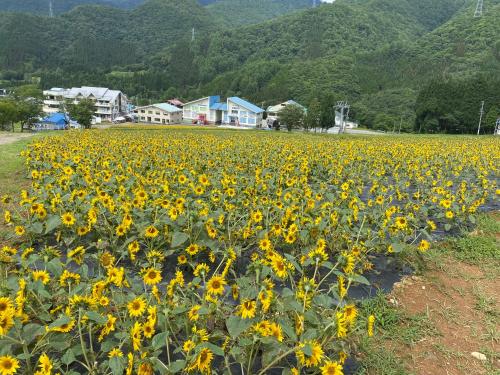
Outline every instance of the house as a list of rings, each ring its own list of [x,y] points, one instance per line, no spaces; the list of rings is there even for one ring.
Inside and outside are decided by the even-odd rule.
[[[0,87],[0,97],[7,97],[9,93],[8,92],[6,89],[1,89]]]
[[[293,100],[289,100],[287,101],[273,106],[269,106],[266,111],[268,116],[267,115],[268,121],[273,121],[279,119],[279,115],[280,111],[284,109],[286,106],[291,105],[299,106],[301,108],[306,112],[307,111],[306,107],[305,107],[298,103]]]
[[[179,108],[183,108],[184,104],[183,102],[176,98],[168,100],[167,99],[167,103]]]
[[[221,102],[220,96],[210,96],[186,103],[183,108],[183,119],[192,123],[203,124],[228,124],[242,126],[256,127],[261,125],[264,110],[253,104],[243,99],[236,97],[227,98],[226,102]]]
[[[117,117],[121,116],[127,113],[129,103],[127,98],[121,91],[98,87],[88,87],[84,86],[79,88],[74,87],[70,89],[58,88],[54,88],[44,91],[43,112],[47,114],[55,113],[59,112],[66,102],[76,104],[85,99],[89,99],[95,102],[96,109],[95,116],[100,118],[104,121],[112,121]]]
[[[182,119],[182,115],[183,111],[179,108],[170,104],[164,103],[160,103],[154,104],[148,106],[138,107],[133,110],[140,122],[155,124],[177,124],[181,123]]]

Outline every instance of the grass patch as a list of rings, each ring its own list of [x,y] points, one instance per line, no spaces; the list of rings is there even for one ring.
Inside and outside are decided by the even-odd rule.
[[[386,297],[382,292],[373,298],[362,302],[360,309],[361,321],[366,321],[367,316],[372,314],[376,317],[376,321],[375,325],[376,329],[375,337],[371,339],[364,337],[358,342],[358,349],[362,354],[361,365],[358,375],[372,374],[383,375],[405,375],[409,374],[405,369],[404,362],[392,351],[388,347],[387,342],[389,341],[396,345],[413,345],[424,337],[439,334],[426,314],[422,314],[410,316],[404,313],[387,301]]]
[[[26,183],[24,172],[24,161],[19,154],[32,140],[30,137],[16,142],[4,145],[0,145],[0,195],[7,194],[12,194],[18,192],[22,186]]]
[[[453,255],[459,260],[475,264],[481,263],[483,261],[489,259],[500,261],[500,253],[498,241],[494,237],[486,236],[475,236],[469,235],[462,238],[456,239],[451,242]]]
[[[403,364],[394,352],[388,350],[380,340],[372,340],[365,338],[359,343],[359,349],[364,355],[361,365],[356,374],[359,375],[410,375],[405,369]]]
[[[410,316],[400,311],[399,309],[388,302],[384,294],[380,293],[375,297],[363,302],[361,307],[362,315],[366,316],[373,314],[376,318],[376,325],[377,329],[380,333],[382,338],[400,342],[406,345],[413,345],[422,338],[431,335],[436,335],[437,333],[430,320],[426,314],[422,314]]]

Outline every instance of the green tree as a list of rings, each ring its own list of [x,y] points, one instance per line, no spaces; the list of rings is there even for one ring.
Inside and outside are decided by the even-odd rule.
[[[95,111],[95,105],[93,101],[89,99],[82,99],[78,104],[68,103],[67,106],[68,112],[71,118],[77,121],[83,128],[87,129],[91,128],[92,117]]]
[[[488,112],[487,112],[483,129],[484,133],[491,133],[494,131],[496,124],[497,120],[500,119],[500,107],[496,106],[492,106]]]
[[[41,106],[36,100],[30,99],[26,99],[17,102],[17,106],[16,111],[17,109],[16,121],[21,122],[21,131],[27,129],[31,129],[38,118],[42,114]]]
[[[399,122],[397,118],[388,114],[384,113],[380,113],[376,115],[374,123],[374,129],[379,130],[387,131],[391,131],[395,128],[396,123],[399,124]]]
[[[297,105],[288,105],[280,111],[279,116],[280,122],[285,125],[288,131],[290,132],[295,129],[302,127],[304,122],[304,112],[303,108]]]
[[[14,123],[16,122],[18,114],[15,103],[11,100],[2,100],[0,103],[0,130],[9,130],[14,131]]]
[[[307,130],[312,129],[316,130],[320,125],[321,117],[322,114],[321,109],[321,105],[317,98],[314,98],[311,102],[309,106],[308,110],[305,115],[304,122],[304,128]]]

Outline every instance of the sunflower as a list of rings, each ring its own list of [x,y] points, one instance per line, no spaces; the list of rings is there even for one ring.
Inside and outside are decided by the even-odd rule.
[[[121,224],[117,226],[115,232],[118,237],[121,237],[125,235],[127,230],[126,226],[122,224]]]
[[[132,261],[133,261],[136,259],[136,255],[139,251],[140,250],[140,246],[138,242],[137,241],[133,241],[128,245],[128,249],[129,255]]]
[[[9,310],[13,310],[14,308],[14,306],[12,300],[8,297],[0,297],[0,314],[7,312]]]
[[[144,234],[146,238],[155,238],[159,235],[159,231],[158,230],[155,226],[151,225],[152,226],[147,227]]]
[[[272,245],[271,241],[267,238],[264,238],[259,241],[259,248],[263,251],[267,251],[271,250],[272,246]]]
[[[238,308],[238,314],[241,315],[242,319],[247,319],[255,317],[256,311],[256,302],[252,300],[244,300],[240,306]]]
[[[300,348],[296,352],[296,356],[298,361],[302,366],[311,367],[319,365],[322,361],[324,354],[320,344],[315,340],[307,340],[300,344]],[[306,350],[310,355],[305,354]]]
[[[419,242],[418,249],[422,252],[423,252],[427,251],[430,247],[430,243],[426,240],[422,239],[420,243]]]
[[[50,280],[50,276],[48,272],[44,270],[38,270],[36,271],[32,271],[32,275],[34,280],[36,281],[40,280],[45,286]]]
[[[21,236],[25,234],[26,230],[25,230],[24,226],[16,226],[15,229],[15,233],[17,236]]]
[[[50,360],[50,359],[46,353],[44,353],[40,356],[39,360],[39,364],[40,372],[42,372],[44,374],[50,374],[52,370],[53,366],[53,365]]]
[[[185,250],[188,254],[192,256],[196,255],[199,251],[200,248],[199,247],[197,244],[190,244]]]
[[[375,317],[374,315],[370,315],[368,318],[367,328],[368,336],[371,337],[373,336],[374,332]]]
[[[142,324],[136,321],[134,325],[131,330],[131,338],[134,352],[135,351],[139,351],[141,346],[142,332]]]
[[[445,216],[448,219],[453,219],[454,215],[455,214],[451,211],[446,211]]]
[[[194,362],[190,368],[195,369],[196,369],[202,373],[202,374],[206,374],[210,373],[211,365],[214,356],[211,350],[207,348],[203,348],[199,353],[196,358]]]
[[[178,256],[177,259],[179,265],[186,264],[187,262],[187,258],[185,254],[182,254]]]
[[[201,264],[198,264],[193,272],[194,276],[198,277],[202,276],[206,276],[209,272],[210,269],[208,265],[204,263],[199,263]]]
[[[225,279],[223,277],[219,276],[212,276],[212,278],[208,281],[207,286],[207,293],[210,295],[223,295],[224,289],[224,287],[227,283]]]
[[[150,269],[144,269],[143,272],[143,279],[145,284],[150,285],[155,285],[159,283],[162,279],[161,272],[153,268],[148,268]]]
[[[75,224],[76,220],[73,214],[72,214],[68,212],[61,215],[61,217],[62,223],[66,226],[71,227],[69,226],[73,226]]]
[[[338,338],[342,338],[347,336],[347,326],[348,322],[347,322],[345,314],[344,314],[340,312],[336,312],[337,335]]]
[[[201,307],[200,305],[195,305],[189,310],[188,315],[189,320],[194,322],[198,320],[199,318],[199,311]]]
[[[354,304],[350,304],[345,306],[344,307],[344,317],[347,323],[352,327],[354,325],[358,312],[355,305]]]
[[[324,366],[321,367],[321,375],[343,375],[343,367],[339,363],[330,361],[326,361]]]
[[[131,301],[127,304],[127,308],[130,316],[133,317],[137,317],[142,316],[146,309],[146,302],[143,297],[137,297]]]
[[[276,255],[272,256],[271,259],[271,266],[273,270],[276,275],[277,276],[282,279],[286,277],[288,274],[288,268],[286,263],[282,257],[276,254]]]
[[[8,375],[15,374],[20,366],[19,367],[19,362],[16,358],[9,356],[1,356],[0,359],[0,374],[3,375]]]
[[[118,348],[113,348],[108,354],[109,359],[110,358],[117,357],[123,357],[123,352]]]
[[[14,323],[13,317],[14,317],[15,312],[13,309],[2,313],[0,313],[0,337],[7,334],[12,327],[13,327]]]
[[[189,353],[192,349],[194,349],[196,345],[192,340],[186,340],[183,344],[183,350],[185,353]]]

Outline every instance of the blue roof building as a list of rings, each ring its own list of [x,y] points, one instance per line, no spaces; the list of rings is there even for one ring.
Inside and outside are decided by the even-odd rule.
[[[220,96],[209,96],[185,104],[183,108],[183,117],[185,121],[197,124],[228,124],[240,126],[258,127],[262,124],[263,109],[239,97],[231,97],[222,103]]]

